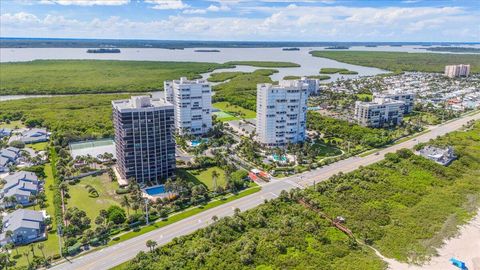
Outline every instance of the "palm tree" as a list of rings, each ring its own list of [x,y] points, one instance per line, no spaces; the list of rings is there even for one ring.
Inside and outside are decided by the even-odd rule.
[[[12,243],[13,241],[13,231],[9,230],[7,230],[5,234],[7,239],[8,237],[11,241]]]
[[[219,173],[215,170],[213,170],[212,173],[213,189],[214,193],[216,191],[217,187],[217,178],[219,177]]]
[[[153,252],[154,248],[157,246],[157,242],[152,240],[147,240],[146,245],[150,250],[150,252]]]
[[[129,211],[131,204],[131,202],[128,196],[126,195],[125,194],[122,198],[121,205],[122,207],[126,207],[127,209],[127,214],[129,217]]]

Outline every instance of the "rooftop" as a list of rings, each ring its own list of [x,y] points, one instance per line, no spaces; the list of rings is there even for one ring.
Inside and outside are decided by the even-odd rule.
[[[161,108],[169,108],[169,107],[173,108],[173,105],[161,98],[152,98],[149,96],[133,96],[129,99],[121,100],[116,100],[112,101],[112,104],[117,110],[122,111],[137,110],[141,109],[145,110],[149,110]]]

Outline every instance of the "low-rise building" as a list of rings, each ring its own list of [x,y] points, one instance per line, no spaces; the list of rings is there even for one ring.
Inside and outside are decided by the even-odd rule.
[[[0,236],[0,247],[10,243],[17,245],[26,244],[46,239],[46,226],[45,221],[47,216],[45,211],[37,211],[26,209],[19,209],[4,216],[2,220],[3,227]],[[8,231],[12,232],[12,236],[7,236]]]
[[[381,99],[376,99],[372,102],[368,102],[356,101],[355,106],[355,119],[357,123],[363,126],[370,127],[378,127],[393,126],[397,125],[401,123],[403,119],[404,107],[404,102],[395,100],[387,99],[379,98]]]
[[[412,112],[414,107],[415,95],[414,93],[407,93],[397,92],[399,93],[394,93],[380,94],[374,95],[374,99],[377,100],[384,99],[384,100],[388,99],[392,100],[403,101],[404,103],[403,107],[404,111],[404,114],[408,114]]]
[[[6,158],[11,162],[14,163],[20,156],[20,149],[13,147],[7,147],[7,148],[0,150],[0,156]]]
[[[32,172],[20,171],[13,174],[7,176],[2,179],[7,183],[0,189],[0,203],[5,207],[13,207],[18,204],[25,206],[31,205],[33,202],[30,201],[30,196],[38,194],[42,186],[40,181],[37,176]],[[4,199],[12,197],[16,198],[14,202]]]
[[[449,165],[452,161],[456,159],[453,148],[450,146],[445,148],[441,148],[432,146],[427,146],[417,152],[424,157],[434,161],[439,164],[445,166]]]
[[[451,78],[458,77],[465,77],[469,76],[470,70],[470,66],[469,64],[465,65],[463,64],[459,64],[461,65],[449,65],[445,66],[445,70],[444,75]]]
[[[10,137],[9,142],[16,141],[21,141],[27,144],[30,143],[44,142],[48,141],[51,134],[46,129],[38,128],[32,128],[19,133],[15,135]]]
[[[0,128],[0,138],[11,136],[12,133],[11,129],[5,128]]]

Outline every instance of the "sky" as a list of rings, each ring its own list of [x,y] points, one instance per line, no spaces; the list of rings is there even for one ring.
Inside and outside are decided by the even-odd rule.
[[[480,42],[480,0],[399,0],[395,1],[371,0],[311,0],[295,1],[273,0],[207,0],[203,1],[177,0],[0,0],[0,37],[93,38],[120,39],[194,40],[269,41],[433,41],[458,42]]]

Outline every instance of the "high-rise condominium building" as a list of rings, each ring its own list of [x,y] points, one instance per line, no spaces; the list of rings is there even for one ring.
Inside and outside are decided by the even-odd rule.
[[[357,101],[355,104],[355,119],[357,123],[363,126],[372,127],[380,127],[397,125],[401,123],[403,118],[404,108],[404,102],[387,98],[377,98],[372,102],[365,102]]]
[[[174,105],[175,117],[175,127],[178,133],[183,135],[186,134],[200,135],[204,134],[210,130],[212,126],[212,118],[211,114],[212,110],[211,99],[211,87],[209,83],[204,80],[188,80],[183,76],[180,80],[164,81],[165,99]]]
[[[118,100],[112,101],[113,109],[113,119],[115,131],[115,139],[117,163],[118,171],[122,178],[127,179],[134,178],[137,182],[142,183],[149,181],[155,182],[164,180],[174,176],[175,164],[175,142],[173,137],[174,129],[174,112],[173,105],[161,99],[155,99],[148,96],[135,96],[125,100]]]
[[[275,147],[280,147],[284,146],[288,143],[295,143],[305,141],[306,119],[308,91],[308,85],[298,80],[280,81],[279,85],[265,84],[257,84],[257,107],[256,132],[258,141],[264,146]]]
[[[470,66],[469,64],[465,65],[463,64],[459,64],[461,65],[449,65],[445,66],[445,70],[444,75],[451,78],[458,77],[465,77],[469,76],[470,70]]]
[[[392,100],[403,101],[404,102],[403,109],[403,114],[408,114],[412,112],[414,108],[415,97],[415,93],[403,93],[399,92],[397,93],[391,93],[374,95],[375,100],[384,99],[388,99]]]
[[[301,77],[300,81],[308,85],[308,91],[309,95],[314,95],[318,94],[319,89],[320,85],[320,80],[318,79],[311,78],[305,77]]]

